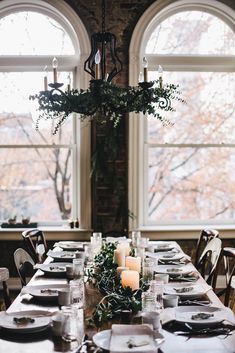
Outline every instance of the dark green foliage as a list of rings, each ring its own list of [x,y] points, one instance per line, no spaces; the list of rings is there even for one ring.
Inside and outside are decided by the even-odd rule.
[[[40,119],[54,119],[58,120],[54,133],[55,134],[63,121],[73,112],[81,114],[81,119],[89,118],[101,124],[111,121],[115,127],[124,115],[131,112],[151,114],[161,121],[165,120],[159,113],[159,109],[167,111],[172,111],[171,100],[178,100],[183,101],[179,96],[178,86],[171,84],[166,84],[163,89],[159,88],[159,81],[152,82],[153,86],[149,88],[142,88],[139,86],[133,87],[129,86],[125,87],[118,86],[109,82],[101,80],[91,80],[88,90],[79,90],[75,89],[68,92],[63,92],[59,89],[53,89],[50,91],[42,91],[38,94],[29,97],[32,99],[37,99],[39,104],[39,110],[41,114],[38,119],[36,126],[38,128]]]
[[[121,286],[120,279],[117,275],[116,269],[117,265],[113,263],[113,257],[117,244],[115,243],[107,243],[103,245],[100,253],[94,258],[94,268],[88,270],[88,280],[98,287],[100,291],[104,296],[100,303],[98,304],[93,313],[93,320],[96,326],[100,326],[104,323],[115,318],[118,318],[123,310],[131,310],[133,314],[141,310],[141,297],[142,291],[146,291],[149,286],[140,279],[140,289],[133,291],[129,288],[124,288]]]

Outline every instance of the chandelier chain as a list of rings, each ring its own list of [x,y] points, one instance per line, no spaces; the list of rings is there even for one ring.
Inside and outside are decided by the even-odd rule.
[[[105,0],[102,0],[102,33],[105,33],[106,31],[105,26],[106,24],[105,11],[106,13]]]

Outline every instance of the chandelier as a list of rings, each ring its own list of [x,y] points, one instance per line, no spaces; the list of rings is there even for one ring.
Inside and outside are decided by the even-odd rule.
[[[91,52],[84,64],[84,70],[91,75],[92,79],[90,81],[89,88],[85,90],[81,89],[71,89],[71,82],[70,76],[68,85],[66,89],[62,90],[63,83],[58,83],[58,62],[55,57],[52,62],[54,83],[47,84],[47,76],[44,77],[44,90],[34,95],[30,96],[30,99],[38,101],[39,109],[39,116],[36,122],[36,129],[39,129],[39,123],[41,119],[48,120],[52,119],[56,121],[54,128],[53,134],[56,134],[60,126],[67,118],[72,113],[78,113],[80,118],[93,120],[101,124],[111,121],[115,127],[125,115],[131,112],[147,114],[152,115],[162,121],[167,121],[160,114],[161,110],[168,111],[172,111],[171,101],[175,99],[182,101],[178,89],[178,85],[170,84],[163,84],[162,73],[162,69],[160,65],[158,71],[159,79],[152,81],[148,81],[148,63],[145,56],[142,61],[143,73],[140,73],[138,86],[128,86],[122,87],[112,82],[113,78],[122,70],[123,65],[117,54],[115,35],[105,30],[105,0],[102,0],[102,31],[91,35]]]

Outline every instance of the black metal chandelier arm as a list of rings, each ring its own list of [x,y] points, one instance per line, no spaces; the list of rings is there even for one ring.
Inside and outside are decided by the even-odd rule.
[[[171,110],[171,100],[167,97],[161,97],[159,100],[158,105],[160,109],[169,110]]]

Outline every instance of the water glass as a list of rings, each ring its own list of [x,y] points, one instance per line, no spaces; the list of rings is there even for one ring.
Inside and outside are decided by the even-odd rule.
[[[142,262],[144,261],[145,257],[145,248],[137,247],[135,249],[135,256],[137,256],[141,258]]]
[[[141,239],[141,232],[139,231],[132,231],[132,243],[133,247],[137,247],[137,242],[140,237]]]
[[[90,241],[92,249],[93,254],[95,255],[99,253],[101,249],[102,245],[102,233],[98,232],[94,232],[92,236],[91,237]]]
[[[83,311],[82,309],[78,309],[72,306],[63,306],[62,309],[63,320],[62,339],[67,342],[77,341],[78,345],[82,342],[82,338],[84,333],[84,322]]]
[[[60,307],[64,306],[72,304],[71,303],[71,299],[70,290],[65,288],[63,289],[58,290],[58,304]]]
[[[152,325],[154,331],[159,331],[161,329],[160,314],[159,312],[155,311],[147,311],[142,313],[142,322],[143,324],[147,324]]]
[[[154,267],[154,262],[152,261],[144,261],[143,266],[142,276],[144,281],[146,281],[148,284],[152,279],[153,281]]]
[[[136,246],[138,247],[147,249],[148,247],[149,242],[149,238],[141,237],[137,239],[137,244]]]
[[[77,307],[78,308],[82,308],[84,305],[84,283],[83,278],[79,278],[81,279],[78,279],[70,281],[69,285],[70,291],[71,300],[71,304]]]
[[[158,274],[158,273],[154,275],[154,277],[155,281],[159,281],[165,283],[163,284],[167,284],[169,281],[169,274]]]
[[[76,279],[83,278],[84,274],[84,263],[83,259],[80,259],[76,258],[74,259],[73,260],[73,278]]]

